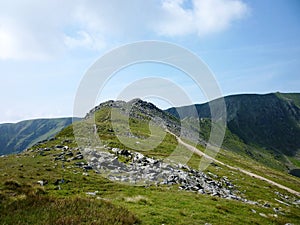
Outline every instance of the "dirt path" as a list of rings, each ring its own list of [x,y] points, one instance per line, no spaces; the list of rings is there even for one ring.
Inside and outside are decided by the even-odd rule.
[[[171,134],[175,136],[179,144],[183,145],[184,146],[188,149],[194,153],[199,155],[200,156],[205,157],[208,159],[212,160],[212,161],[224,166],[228,167],[230,169],[238,171],[248,175],[254,178],[265,181],[266,182],[277,187],[285,190],[295,195],[300,196],[300,193],[290,188],[275,182],[264,177],[248,171],[238,167],[231,166],[222,162],[207,155],[193,146],[184,142],[178,137],[174,134],[169,131],[167,131]]]

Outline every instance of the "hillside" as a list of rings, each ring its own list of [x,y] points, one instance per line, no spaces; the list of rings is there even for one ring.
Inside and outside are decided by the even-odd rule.
[[[300,203],[299,196],[300,179],[270,168],[248,157],[242,157],[234,152],[223,149],[205,171],[198,171],[200,159],[205,149],[188,139],[189,134],[178,140],[176,132],[181,128],[178,120],[150,103],[137,99],[129,102],[115,101],[105,102],[91,110],[84,119],[65,128],[49,141],[38,144],[19,154],[0,157],[0,221],[9,224],[45,224],[50,218],[52,223],[67,224],[223,224],[296,224],[300,221],[299,212]],[[185,165],[179,163],[184,157],[188,157],[192,144],[202,154],[193,154]],[[178,161],[172,163],[166,159],[172,154]],[[95,141],[94,137],[99,137],[101,142]],[[78,130],[74,137],[73,127]],[[154,145],[157,140],[162,140],[158,145]],[[143,139],[150,140],[150,146]],[[265,180],[257,178],[264,176]],[[289,188],[284,190],[281,186]],[[166,130],[172,130],[175,134]]]
[[[52,137],[64,128],[72,123],[72,118],[59,118],[57,119],[42,119],[28,120],[17,123],[12,123],[0,124],[0,155],[18,153],[35,144],[40,141],[46,140]]]
[[[300,94],[289,94],[275,93],[277,94],[256,95],[252,94],[242,95],[228,96],[224,98],[226,103],[228,135],[223,146],[240,153],[247,152],[248,155],[253,157],[258,160],[265,154],[272,155],[275,159],[283,162],[288,168],[293,169],[299,167],[300,135],[300,109],[299,104],[300,98]],[[178,116],[176,109],[182,115],[187,118],[191,117],[210,118],[209,103],[195,105],[199,115],[192,115],[191,110],[193,106],[187,106],[176,108],[172,108],[165,110],[175,116]],[[263,155],[256,156],[258,151]]]

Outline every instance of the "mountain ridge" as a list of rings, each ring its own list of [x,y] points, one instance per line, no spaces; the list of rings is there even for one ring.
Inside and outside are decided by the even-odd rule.
[[[299,105],[300,99],[300,94],[296,93],[282,94],[284,93],[271,93],[262,95],[254,94],[244,94],[228,96],[224,97],[227,113],[227,125],[230,131],[235,134],[247,144],[252,144],[291,156],[295,156],[300,149],[300,109]],[[179,114],[185,118],[188,117],[211,118],[210,114],[209,103],[186,106],[168,108],[165,111],[179,118]],[[192,106],[196,108],[198,114],[191,113]],[[213,100],[212,102],[219,101],[217,100]]]
[[[290,170],[299,169],[300,154],[298,153],[300,136],[299,126],[300,116],[299,106],[300,100],[300,94],[294,93],[272,93],[268,94],[242,94],[223,97],[227,107],[227,122],[228,128],[226,133],[223,147],[251,157],[256,160],[263,162],[271,166],[276,165],[273,163],[277,160],[282,162],[281,168],[283,171],[285,166]],[[198,137],[192,139],[205,147],[209,137],[211,125],[209,103],[199,104],[194,105],[199,115],[191,115],[189,108],[193,106],[186,106],[164,110],[160,109],[152,103],[143,101],[140,99],[132,99],[130,102],[110,100],[102,103],[92,109],[86,114],[85,119],[89,118],[98,110],[111,107],[120,109],[123,108],[130,117],[137,119],[141,119],[146,122],[151,120],[157,123],[164,121],[164,126],[174,133],[178,136],[185,125],[189,129],[198,132]],[[40,126],[31,126],[31,132],[23,132],[22,129],[28,129],[21,126],[18,132],[15,132],[15,138],[5,139],[7,147],[2,144],[0,153],[4,154],[15,153],[19,152],[39,141],[45,140],[51,137],[65,127],[71,124],[70,120],[66,124],[62,124],[58,127],[54,127],[47,132],[47,125],[42,123],[49,121],[46,119],[40,119]],[[178,118],[178,115],[177,110],[185,117],[181,122]],[[5,133],[3,126],[10,126],[13,124],[3,124],[0,128],[0,132]],[[26,124],[32,120],[16,123],[15,125]],[[199,122],[201,129],[194,126]],[[99,129],[105,129],[112,130],[112,128],[104,127]],[[44,127],[42,133],[39,132],[40,127]],[[5,135],[2,135],[0,140],[3,142]],[[110,114],[104,115],[109,120]],[[11,151],[15,145],[17,150]],[[193,136],[183,132],[188,137]],[[280,148],[280,146],[288,147],[286,149]],[[72,129],[68,131],[73,133]],[[10,148],[10,151],[4,150]],[[160,120],[156,120],[159,116]],[[25,142],[25,146],[21,144]]]
[[[1,132],[0,141],[0,154],[7,154],[18,153],[35,144],[41,141],[46,140],[54,136],[60,131],[64,128],[72,123],[73,119],[74,118],[68,117],[65,118],[41,119],[26,120],[15,123],[8,123],[0,124],[0,134]],[[77,118],[74,119],[77,120]]]
[[[54,223],[74,224],[74,220],[86,224],[115,224],[117,219],[122,224],[221,224],[264,224],[296,224],[299,219],[299,179],[279,170],[268,167],[250,158],[222,148],[204,171],[199,170],[201,161],[208,154],[204,145],[194,143],[190,140],[167,132],[159,117],[167,117],[170,124],[177,126],[180,121],[162,110],[153,108],[153,104],[138,100],[131,102],[107,102],[91,112],[87,117],[66,127],[53,138],[47,141],[38,143],[20,154],[0,157],[0,166],[3,176],[0,176],[0,219],[8,224],[15,224],[21,221],[28,221],[32,224],[47,224],[50,216]],[[204,140],[210,132],[211,120],[207,119],[198,120]],[[192,118],[181,121],[188,128],[194,129],[197,120]],[[240,144],[240,140],[232,135],[228,129],[225,141],[234,140],[233,144]],[[149,149],[135,148],[143,145],[142,141],[148,142],[148,137],[154,140]],[[168,163],[169,156],[174,156],[175,163]],[[91,138],[98,136],[101,142],[93,142]],[[74,133],[74,125],[82,132]],[[138,177],[143,184],[135,185]],[[125,138],[126,143],[122,142],[120,138]],[[119,108],[110,107],[120,104]],[[79,139],[84,139],[81,146]]]

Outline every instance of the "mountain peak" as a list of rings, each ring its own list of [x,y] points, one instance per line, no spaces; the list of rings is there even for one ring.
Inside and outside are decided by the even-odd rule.
[[[142,111],[147,114],[151,115],[153,113],[149,113],[149,111],[154,110],[155,110],[155,115],[158,111],[160,115],[162,113],[164,112],[153,104],[153,103],[141,100],[140,98],[135,98],[131,100],[126,102],[127,101],[119,100],[109,100],[105,102],[101,103],[97,106],[95,107],[88,113],[87,114],[85,118],[89,118],[90,117],[97,111],[102,109],[103,108],[116,108],[123,109],[129,113],[130,112],[131,113],[137,109]]]
[[[139,98],[135,98],[127,102],[129,104],[137,104],[145,102],[146,101],[144,101]]]

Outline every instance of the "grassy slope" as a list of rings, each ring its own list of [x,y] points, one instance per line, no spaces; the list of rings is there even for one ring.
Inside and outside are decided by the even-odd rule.
[[[14,204],[24,208],[14,211],[14,216],[10,213],[13,206],[7,205],[7,202],[2,202],[1,215],[3,216],[0,221],[5,221],[9,224],[16,224],[14,223],[8,223],[24,216],[24,210],[31,210],[31,221],[39,221],[38,224],[50,214],[54,214],[58,220],[62,218],[66,212],[61,210],[60,204],[71,204],[78,199],[82,199],[83,203],[81,203],[79,208],[83,207],[90,216],[89,221],[91,221],[99,219],[97,215],[101,215],[101,209],[95,209],[96,206],[103,204],[103,199],[113,204],[115,208],[119,207],[126,208],[140,219],[143,224],[199,224],[207,222],[214,224],[281,224],[289,222],[296,224],[300,219],[297,213],[299,209],[294,206],[288,207],[275,201],[274,198],[279,198],[273,193],[276,191],[286,194],[285,192],[270,186],[266,183],[221,167],[211,166],[207,170],[222,176],[226,176],[239,186],[239,190],[243,192],[244,197],[263,203],[268,202],[273,207],[281,207],[285,215],[281,215],[277,218],[273,217],[274,211],[270,208],[266,208],[250,205],[232,200],[226,200],[214,197],[181,191],[176,187],[147,187],[149,188],[129,186],[111,182],[98,174],[90,171],[88,176],[84,175],[82,169],[72,167],[74,162],[66,163],[62,170],[62,163],[54,163],[52,154],[57,152],[54,151],[45,156],[41,156],[36,152],[28,153],[24,153],[17,156],[9,156],[1,159],[0,163],[1,173],[1,189],[0,193],[6,194],[9,189],[4,184],[6,181],[13,180],[36,187],[36,181],[44,179],[50,182],[44,188],[43,198],[49,198],[58,203],[55,207],[51,204],[43,206],[48,210],[40,212],[38,203],[36,209],[28,206],[22,196],[19,197],[14,195],[8,200]],[[102,199],[90,201],[87,200],[86,192],[99,191],[96,195]],[[56,190],[55,181],[63,178],[69,182],[61,185],[61,190]],[[106,209],[103,209],[105,213],[105,218],[110,217],[114,218],[118,215],[119,209],[112,214],[106,214]],[[190,162],[190,165],[197,167],[198,157],[194,156]],[[71,218],[78,214],[77,210],[71,207],[69,213]],[[259,212],[267,214],[269,218],[265,218],[259,215]],[[257,213],[250,212],[252,208],[257,211]],[[55,145],[60,142],[54,142],[51,144]],[[135,216],[129,214],[130,218]],[[21,204],[14,201],[21,201]],[[40,213],[44,213],[42,218]],[[72,224],[67,222],[64,224]]]
[[[50,182],[44,188],[43,197],[53,199],[58,202],[66,201],[62,204],[72,204],[80,199],[83,203],[79,203],[77,207],[88,206],[85,212],[90,215],[87,221],[97,220],[103,211],[106,218],[112,219],[118,216],[120,211],[118,207],[122,207],[121,214],[123,219],[130,222],[137,221],[135,216],[139,218],[142,224],[202,224],[206,223],[217,224],[279,224],[292,223],[296,224],[300,222],[299,208],[294,205],[287,206],[274,200],[277,196],[274,191],[278,191],[292,198],[289,194],[264,182],[221,166],[211,165],[206,169],[220,177],[227,176],[237,186],[243,197],[263,204],[270,203],[270,208],[246,204],[238,201],[223,199],[179,190],[177,186],[140,187],[130,186],[114,183],[89,170],[87,177],[81,169],[74,166],[74,161],[63,163],[53,161],[53,155],[62,150],[52,150],[44,156],[40,155],[38,151],[28,152],[17,155],[0,158],[0,196],[5,196],[1,206],[1,214],[0,221],[10,222],[13,214],[9,214],[13,206],[8,202],[27,201],[15,195],[7,195],[10,191],[5,182],[13,180],[23,184],[28,184],[36,188],[36,181],[44,179]],[[218,157],[223,162],[245,168],[257,173],[261,173],[268,177],[276,176],[275,180],[299,191],[300,182],[298,178],[288,176],[283,173],[262,166],[254,161],[239,156],[233,152],[222,150]],[[104,143],[113,146],[123,147],[111,131],[111,124],[105,119],[110,110],[106,109],[96,114],[96,122],[99,134]],[[168,134],[160,145],[153,151],[144,152],[144,154],[162,158],[170,154],[177,145],[176,139]],[[35,146],[33,150],[42,147],[49,147],[64,143],[67,138],[70,142],[69,146],[76,146],[72,132],[72,127],[68,127],[59,134],[55,140]],[[150,136],[149,130],[145,121],[132,121],[132,132],[141,136]],[[54,209],[52,204],[46,206],[48,210],[44,214],[58,214],[57,219],[62,218],[65,213],[57,203]],[[23,210],[32,210],[32,221],[41,224],[39,207],[33,209],[27,205]],[[200,158],[194,155],[189,162],[190,166],[197,168]],[[60,185],[62,190],[56,190],[55,181],[63,178],[68,181]],[[110,203],[109,207],[113,207],[115,215],[109,214],[103,201]],[[277,219],[274,215],[273,207],[279,207],[283,214],[279,214]],[[100,199],[93,197],[87,197],[86,192],[98,191],[97,195]],[[14,218],[20,218],[24,211],[18,210],[14,213]],[[75,217],[78,210],[71,208],[71,215],[67,218]],[[127,218],[122,212],[125,208],[130,211]],[[97,204],[104,205],[104,212],[101,208],[95,208]],[[263,217],[258,213],[264,213],[268,218]],[[251,209],[255,209],[256,213],[252,213]],[[64,224],[73,224],[69,221]]]
[[[245,144],[238,136],[234,134],[228,129],[226,129],[224,140],[222,146],[225,149],[231,151],[226,154],[230,155],[230,152],[236,153],[238,155],[248,159],[250,161],[257,162],[273,169],[278,170],[282,172],[288,172],[286,165],[288,163],[287,158],[292,162],[294,166],[297,166],[300,162],[296,157],[286,157],[281,154],[277,154],[274,152],[255,145]],[[211,125],[211,119],[201,119],[200,124],[200,128],[194,125],[199,121],[192,118],[187,118],[183,121],[192,129],[198,130],[202,139],[208,141],[210,133]]]
[[[227,96],[225,99],[227,106],[227,115],[229,131],[224,143],[224,147],[244,156],[249,156],[267,166],[283,171],[287,171],[299,167],[300,160],[299,141],[299,119],[300,97],[300,93],[274,93],[276,94],[258,95],[245,95]],[[208,104],[196,105],[200,116],[210,118],[210,113]],[[178,110],[186,117],[192,116],[191,106],[179,107]],[[167,110],[176,116],[175,108],[171,108]]]
[[[117,206],[106,200],[89,198],[85,193],[100,185],[104,188],[110,186],[109,182],[100,177],[100,179],[90,179],[82,174],[82,169],[74,168],[68,170],[68,165],[63,166],[62,162],[55,163],[52,155],[58,152],[56,151],[42,155],[37,152],[27,152],[17,155],[12,155],[6,156],[0,159],[0,168],[1,174],[0,181],[0,207],[1,213],[0,218],[1,224],[105,224],[109,225],[114,224],[128,224],[139,223],[138,218],[132,213],[123,207]],[[57,186],[54,185],[54,181],[64,179],[66,182],[60,185],[62,190],[57,190]],[[61,144],[61,139],[40,145],[47,146]],[[49,182],[45,187],[41,187],[37,182],[39,180],[46,180]]]

